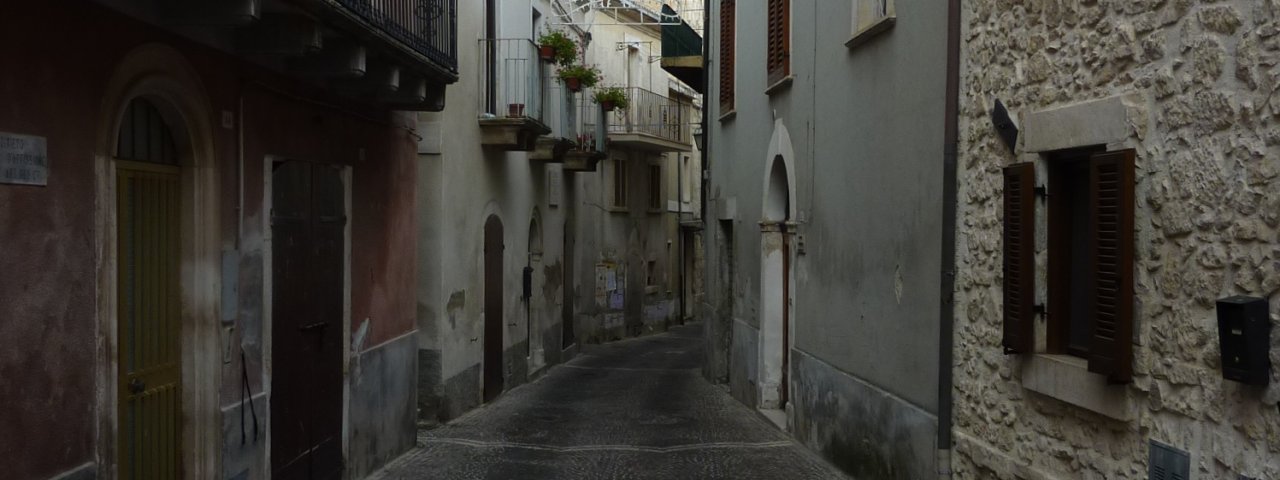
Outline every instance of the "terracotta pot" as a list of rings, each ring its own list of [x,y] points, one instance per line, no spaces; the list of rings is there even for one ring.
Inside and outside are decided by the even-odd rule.
[[[615,110],[616,106],[613,101],[602,101],[600,103],[602,107],[605,112],[611,112]]]
[[[525,105],[520,103],[512,103],[508,105],[508,117],[523,117]]]
[[[581,91],[582,87],[581,83],[581,79],[577,78],[565,78],[564,81],[566,88],[573,92],[577,92]]]
[[[555,60],[556,53],[557,53],[555,48],[551,46],[545,45],[540,45],[539,48],[539,55],[542,60],[547,61],[551,61]]]

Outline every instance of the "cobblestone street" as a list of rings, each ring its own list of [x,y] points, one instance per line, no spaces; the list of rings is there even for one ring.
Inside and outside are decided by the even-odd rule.
[[[674,328],[670,333],[604,345],[588,346],[583,354],[567,364],[553,368],[545,377],[507,393],[495,402],[436,430],[420,432],[417,447],[372,478],[382,479],[591,479],[614,478],[641,479],[841,479],[846,477],[805,450],[752,411],[701,378],[699,370],[703,357],[700,324]]]

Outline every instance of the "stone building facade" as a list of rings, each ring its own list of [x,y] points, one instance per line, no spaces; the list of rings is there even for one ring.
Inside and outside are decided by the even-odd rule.
[[[1102,1],[1098,2],[980,0],[964,2],[960,122],[954,384],[955,478],[1146,478],[1153,441],[1187,452],[1192,478],[1280,478],[1280,376],[1274,368],[1270,387],[1254,387],[1222,379],[1215,300],[1236,294],[1269,299],[1272,324],[1280,312],[1280,77],[1280,2],[1269,0],[1211,2],[1188,0]],[[1046,317],[1035,316],[1035,352],[1006,356],[1001,349],[1002,295],[1002,168],[1020,162],[1033,162],[1041,185],[1059,151],[1092,146],[1113,151],[1132,149],[1135,158],[1132,381],[1111,385],[1070,356],[1045,354]],[[1046,295],[1046,201],[1037,198],[1035,257],[1036,303],[1044,304]],[[990,118],[996,99],[1005,104],[1021,133],[1013,152],[1003,144]],[[1280,336],[1271,333],[1271,364],[1280,366]]]

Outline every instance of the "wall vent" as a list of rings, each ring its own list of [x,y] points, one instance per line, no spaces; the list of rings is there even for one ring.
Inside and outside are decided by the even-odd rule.
[[[1188,453],[1151,439],[1149,458],[1149,480],[1190,480],[1190,458]]]

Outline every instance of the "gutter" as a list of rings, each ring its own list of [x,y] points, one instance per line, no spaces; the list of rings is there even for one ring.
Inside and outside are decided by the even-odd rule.
[[[936,465],[939,480],[948,480],[952,478],[951,454],[953,445],[952,427],[953,417],[954,296],[956,263],[957,167],[959,127],[958,122],[960,77],[961,0],[948,0],[948,17],[944,135],[943,181],[942,266],[940,274],[940,331],[939,346],[937,452]]]

